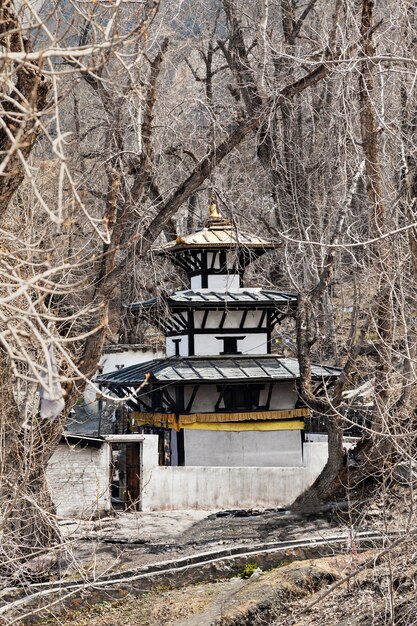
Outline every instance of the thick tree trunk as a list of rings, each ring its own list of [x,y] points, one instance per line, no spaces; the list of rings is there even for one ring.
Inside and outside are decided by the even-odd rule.
[[[312,360],[311,355],[311,345],[314,332],[312,327],[314,314],[311,303],[306,296],[300,295],[296,321],[297,333],[298,357],[300,368],[300,378],[301,394],[306,403],[312,410],[325,416],[326,420],[328,436],[328,459],[324,469],[320,475],[308,490],[296,499],[292,506],[293,509],[308,512],[318,509],[322,503],[332,498],[335,492],[340,489],[339,473],[343,465],[343,446],[342,442],[343,432],[341,425],[341,419],[337,412],[337,402],[333,405],[323,398],[318,398],[314,392],[312,384],[311,373]]]
[[[323,503],[336,499],[345,497],[345,484],[343,481],[344,468],[343,463],[343,431],[340,425],[340,416],[334,413],[326,416],[327,429],[328,435],[328,448],[329,454],[327,462],[322,472],[307,491],[299,496],[291,506],[292,510],[307,513],[318,511]]]
[[[30,155],[41,128],[38,122],[38,118],[46,107],[50,84],[46,79],[37,63],[33,62],[30,66],[20,65],[15,72],[16,80],[7,100],[2,101],[2,117],[5,125],[0,129],[0,153],[8,155],[8,163],[0,178],[0,223],[13,196],[23,181],[25,174],[22,159],[26,159]],[[4,0],[0,8],[0,35],[6,36],[2,40],[8,38],[10,52],[31,52],[30,42],[23,35],[24,29],[20,30],[19,20],[9,0]],[[20,115],[23,108],[25,115]]]
[[[365,482],[379,479],[384,463],[392,449],[391,440],[383,434],[383,423],[388,418],[391,389],[393,321],[391,250],[387,239],[383,239],[374,247],[375,261],[380,283],[375,305],[375,328],[378,339],[374,399],[373,436],[363,440],[357,448],[355,456],[360,465],[350,468],[344,468],[342,461],[342,432],[340,421],[336,414],[329,413],[327,418],[329,442],[329,455],[327,463],[322,473],[308,491],[297,499],[293,506],[308,510],[317,506],[324,500],[333,499],[344,493],[347,488],[356,490]],[[362,47],[365,59],[359,76],[360,123],[364,156],[364,167],[371,217],[375,230],[375,235],[383,234],[385,227],[385,212],[382,199],[383,190],[378,131],[372,96],[374,87],[373,64],[369,57],[375,54],[372,38],[374,0],[363,0],[361,22]],[[302,342],[299,351],[301,377],[308,376],[308,365],[302,366],[303,361],[308,364],[308,359],[304,354],[308,349],[309,334],[308,330],[311,313],[302,307],[299,314],[302,318],[298,324],[300,328],[298,339]],[[361,353],[361,341],[351,346],[343,377],[345,378],[357,356]],[[340,402],[343,385],[341,380],[333,405],[336,410]],[[309,402],[309,386],[304,384],[304,394]],[[322,280],[328,281],[325,270],[322,275]],[[322,291],[319,284],[316,292]],[[333,264],[329,263],[330,272]]]
[[[11,573],[22,570],[23,564],[32,557],[39,556],[40,552],[57,545],[60,540],[60,535],[54,515],[54,509],[49,493],[45,477],[45,468],[62,430],[62,422],[58,419],[53,422],[28,416],[15,398],[13,391],[13,374],[9,357],[4,350],[0,348],[0,429],[2,445],[0,463],[0,535],[1,539],[0,562],[0,571]]]
[[[369,59],[376,53],[372,38],[373,30],[373,22],[374,0],[363,0],[361,25],[362,47],[365,59],[359,77],[360,119],[362,144],[365,156],[366,185],[371,211],[371,222],[374,226],[376,237],[386,230],[386,215],[383,199],[383,184],[380,157],[379,132],[373,100],[374,88],[374,75],[373,62]],[[387,440],[379,436],[383,429],[383,423],[388,418],[390,399],[392,388],[391,380],[392,370],[393,316],[392,286],[395,279],[392,271],[393,261],[390,241],[384,238],[374,248],[376,272],[379,276],[379,287],[376,299],[375,321],[376,333],[378,338],[377,363],[375,378],[375,404],[373,424],[375,447],[383,445],[383,454],[387,454]],[[381,458],[381,453],[375,452],[377,458]]]
[[[9,356],[1,345],[0,350],[0,435],[1,439],[0,472],[0,534],[1,538],[0,567],[1,572],[20,570],[23,561],[43,548],[50,546],[59,538],[51,517],[53,510],[44,477],[44,464],[39,464],[39,456],[44,457],[49,449],[46,432],[39,428],[34,432],[15,396],[13,388],[14,382],[13,372]],[[19,64],[14,72],[15,80],[6,100],[2,100],[2,116],[4,124],[0,132],[0,150],[8,160],[0,180],[0,220],[4,220],[9,203],[25,177],[24,160],[29,157],[41,128],[39,118],[47,106],[49,85],[38,62],[33,62],[29,65]],[[0,31],[3,43],[7,43],[10,52],[31,52],[31,47],[12,4],[7,0],[0,7]]]

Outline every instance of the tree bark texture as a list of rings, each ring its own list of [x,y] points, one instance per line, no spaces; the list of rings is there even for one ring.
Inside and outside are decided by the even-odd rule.
[[[50,84],[43,73],[39,63],[34,62],[31,66],[19,66],[16,71],[16,81],[11,87],[10,98],[2,103],[4,126],[0,128],[0,154],[8,155],[8,163],[0,178],[0,223],[1,223],[11,199],[21,184],[25,176],[24,161],[30,154],[40,131],[39,119],[44,114],[47,107]],[[20,32],[19,21],[9,0],[5,0],[0,7],[0,35],[8,39],[9,48],[11,52],[31,52],[31,47],[29,40]],[[23,116],[20,106],[25,110]]]

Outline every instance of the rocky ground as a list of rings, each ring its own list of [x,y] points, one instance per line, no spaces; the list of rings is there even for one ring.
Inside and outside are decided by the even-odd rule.
[[[193,584],[193,573],[183,587],[177,588],[175,575],[170,589],[156,583],[151,591],[134,597],[129,594],[116,600],[107,599],[87,608],[73,610],[42,618],[40,623],[67,626],[117,626],[121,625],[150,626],[237,626],[269,624],[276,626],[320,626],[328,624],[339,626],[361,626],[389,624],[393,626],[417,626],[416,587],[417,553],[414,547],[413,523],[414,515],[408,494],[399,489],[388,501],[381,499],[337,513],[331,510],[315,516],[302,517],[275,510],[259,511],[227,511],[217,512],[181,511],[158,513],[123,513],[101,520],[86,522],[62,521],[62,527],[69,542],[58,571],[53,571],[53,578],[75,579],[81,576],[97,579],[110,572],[125,572],[141,566],[239,545],[251,548],[254,544],[312,538],[325,539],[350,527],[400,533],[408,530],[398,546],[380,555],[384,545],[370,553],[357,551],[355,545],[347,541],[337,555],[292,562],[281,561],[278,566],[268,571],[259,571],[258,563],[247,563],[240,574],[255,574],[249,577],[236,576],[203,584]],[[396,540],[387,536],[386,546]]]
[[[189,510],[178,511],[139,513],[121,513],[116,516],[89,522],[65,520],[62,524],[63,531],[70,542],[60,568],[60,576],[76,576],[78,572],[93,577],[116,571],[122,572],[143,565],[191,555],[198,551],[209,551],[235,545],[251,545],[255,543],[291,540],[314,536],[321,538],[334,533],[335,529],[342,528],[345,524],[330,513],[309,519],[274,510],[266,511],[231,511],[213,512]]]
[[[372,563],[374,554],[367,552],[354,557],[343,555],[292,563],[266,572],[256,571],[248,580],[236,576],[230,580],[191,586],[175,590],[157,589],[139,598],[129,598],[113,603],[102,603],[92,608],[73,612],[59,618],[44,621],[45,624],[58,624],[62,626],[258,626],[268,624],[272,626],[379,626],[386,624],[401,626],[414,626],[417,622],[415,587],[417,571],[417,562],[409,563],[407,572],[399,579],[392,580],[391,590],[387,578],[389,565],[386,559],[362,570],[364,563]],[[345,581],[357,569],[357,574]],[[392,614],[391,601],[395,609]]]
[[[286,614],[285,619],[296,615],[297,609],[293,610],[289,603],[309,596],[314,592],[339,579],[349,570],[351,563],[345,556],[294,563],[266,572],[256,569],[248,579],[238,576],[226,581],[190,586],[176,590],[157,589],[139,598],[130,598],[114,603],[104,602],[92,608],[72,612],[58,619],[45,620],[45,624],[59,624],[63,626],[113,626],[117,625],[136,626],[201,626],[219,624],[242,624],[269,623],[278,619],[284,607]]]

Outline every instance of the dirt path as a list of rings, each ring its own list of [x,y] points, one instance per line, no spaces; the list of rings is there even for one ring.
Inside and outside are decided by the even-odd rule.
[[[256,614],[272,620],[285,617],[287,605],[312,594],[340,579],[350,566],[350,560],[344,556],[337,556],[298,562],[255,575],[245,581],[238,577],[228,580],[214,583],[188,586],[177,590],[157,590],[138,598],[127,598],[112,604],[106,603],[87,609],[73,611],[62,617],[44,621],[45,626],[54,624],[62,626],[244,626],[253,626]]]

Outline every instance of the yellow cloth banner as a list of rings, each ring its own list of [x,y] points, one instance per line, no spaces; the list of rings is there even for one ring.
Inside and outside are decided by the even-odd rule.
[[[151,413],[136,412],[132,412],[131,417],[132,425],[151,425],[164,428],[171,427],[176,421],[175,414]]]
[[[293,419],[293,418],[309,416],[310,412],[309,408],[304,407],[297,409],[292,409],[265,411],[260,411],[233,413],[198,413],[180,416],[180,422],[184,424],[197,422],[206,423],[214,422],[219,423],[258,420],[264,421],[282,419]]]
[[[132,427],[139,426],[150,425],[162,428],[172,428],[178,432],[181,428],[187,429],[191,429],[227,431],[248,431],[285,430],[300,430],[304,428],[304,421],[288,419],[287,413],[303,412],[308,412],[308,409],[295,409],[293,410],[250,413],[206,414],[181,415],[178,420],[174,414],[166,414],[158,413],[150,414],[139,412],[132,412]],[[261,417],[262,415],[280,414],[281,420],[265,419]],[[294,417],[298,417],[297,413]]]
[[[266,411],[260,411],[233,413],[198,413],[187,415],[180,415],[177,421],[175,414],[132,412],[132,425],[141,425],[146,424],[153,425],[157,427],[173,427],[177,429],[184,427],[188,424],[203,423],[201,424],[220,423],[228,423],[254,421],[272,421],[298,418],[309,416],[310,412],[309,408],[303,406],[303,408]]]

